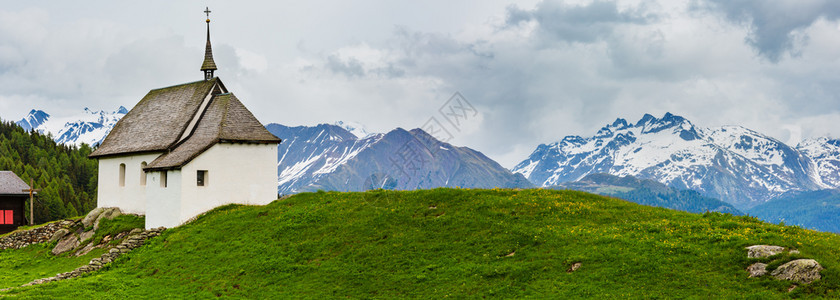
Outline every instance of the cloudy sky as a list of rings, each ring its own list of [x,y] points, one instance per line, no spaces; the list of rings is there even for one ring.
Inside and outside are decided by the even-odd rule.
[[[211,7],[211,32],[218,77],[264,122],[296,126],[352,120],[366,125],[370,131],[386,132],[396,127],[416,128],[436,117],[451,134],[453,144],[475,148],[509,168],[524,159],[538,144],[556,141],[567,135],[593,135],[597,129],[619,117],[636,122],[645,112],[660,117],[666,112],[684,116],[698,126],[742,125],[795,145],[800,139],[823,136],[840,137],[840,1],[801,0],[577,1],[166,1],[2,1],[0,17],[0,119],[18,120],[34,107],[58,117],[80,113],[84,107],[111,112],[121,105],[131,109],[149,89],[200,80],[205,37],[204,6]],[[443,121],[440,108],[458,91],[476,111],[455,125]]]

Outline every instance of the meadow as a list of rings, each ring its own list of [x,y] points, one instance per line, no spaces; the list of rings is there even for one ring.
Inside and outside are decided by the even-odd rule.
[[[771,299],[797,297],[840,298],[840,235],[763,222],[751,217],[714,213],[696,214],[639,205],[622,200],[582,192],[535,189],[525,190],[502,190],[437,189],[414,191],[324,192],[299,194],[264,206],[227,205],[216,209],[183,226],[170,229],[101,270],[80,278],[0,292],[4,295],[32,298],[80,297],[89,298],[165,297],[320,298],[326,297],[375,298],[520,298],[527,297],[548,298],[588,297],[597,298],[754,298]],[[15,274],[36,274],[71,270],[77,259],[44,255],[45,245],[18,250],[0,250],[0,289],[18,285],[25,281],[12,279]],[[800,257],[816,259],[824,268],[821,280],[787,291],[793,284],[768,277],[748,278],[746,267],[757,260],[769,263],[771,269],[786,261]],[[802,254],[748,260],[744,247],[757,244],[769,244],[798,249]],[[577,262],[580,268],[570,271]]]

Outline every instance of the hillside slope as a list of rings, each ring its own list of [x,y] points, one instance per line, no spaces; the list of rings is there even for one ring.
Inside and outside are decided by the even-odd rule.
[[[581,192],[541,190],[475,190],[439,189],[415,191],[373,191],[361,193],[320,192],[299,194],[266,206],[226,206],[215,210],[186,225],[169,230],[100,271],[85,277],[3,292],[22,297],[124,298],[135,297],[151,298],[232,296],[262,299],[272,298],[465,298],[569,298],[592,297],[597,298],[706,297],[737,298],[838,297],[840,292],[840,236],[764,223],[749,217],[734,217],[713,213],[700,215],[638,205],[621,200]],[[800,249],[802,256],[816,259],[827,269],[822,271],[823,279],[787,292],[791,284],[766,277],[748,278],[745,268],[756,259],[747,259],[744,247],[753,244],[773,244]],[[576,262],[582,263],[575,272],[566,272]]]

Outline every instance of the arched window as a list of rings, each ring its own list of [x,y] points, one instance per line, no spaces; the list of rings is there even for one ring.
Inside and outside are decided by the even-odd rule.
[[[147,163],[145,161],[141,163],[141,168],[140,173],[141,171],[140,178],[140,185],[142,186],[146,186],[147,176],[147,174],[145,170],[144,169],[147,165]]]
[[[124,163],[119,165],[119,185],[120,187],[124,187],[125,185],[125,180],[126,166]]]

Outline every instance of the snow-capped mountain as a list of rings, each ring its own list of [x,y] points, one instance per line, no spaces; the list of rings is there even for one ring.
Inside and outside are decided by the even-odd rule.
[[[366,129],[365,126],[360,123],[351,121],[338,121],[333,124],[338,126],[348,131],[357,137],[361,139],[373,134]]]
[[[513,174],[479,152],[465,147],[458,147],[438,141],[418,128],[408,131],[398,128],[387,133],[372,134],[359,138],[346,129],[336,125],[323,124],[312,127],[303,126],[293,127],[270,123],[265,128],[283,140],[278,149],[278,191],[282,194],[319,190],[358,191],[381,188],[390,189],[410,189],[442,187],[467,187],[482,188],[505,187],[529,187],[534,186],[519,174]]]
[[[560,183],[578,180],[591,173],[606,173],[618,176],[630,176],[658,181],[679,189],[691,189],[699,191],[705,195],[723,200],[739,208],[749,208],[790,190],[810,190],[828,187],[822,180],[813,160],[798,150],[772,138],[740,126],[727,126],[716,128],[700,128],[681,117],[667,113],[660,119],[647,114],[634,125],[621,118],[599,130],[593,137],[568,136],[559,142],[539,145],[530,157],[513,168],[513,172],[522,174],[537,186],[552,186]]]
[[[45,123],[51,116],[44,111],[32,109],[28,114],[28,115],[19,121],[16,122],[16,124],[22,127],[26,131],[30,131],[35,128],[38,128],[40,125]]]
[[[805,140],[795,147],[800,151],[813,159],[817,166],[818,172],[824,183],[834,187],[840,187],[840,140],[836,139],[822,138]]]
[[[128,111],[125,107],[120,106],[115,112],[95,111],[85,108],[83,113],[76,115],[60,118],[54,118],[45,112],[40,110],[31,110],[28,115],[16,123],[26,130],[34,130],[42,134],[52,134],[53,138],[57,143],[79,145],[83,143],[90,145],[95,145],[100,143],[111,130],[113,127]]]

